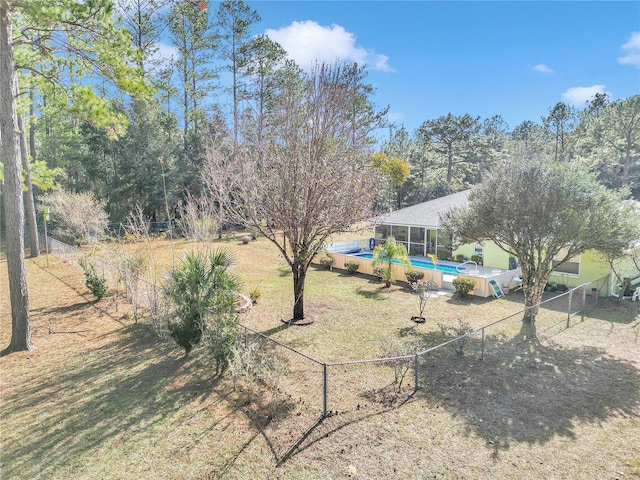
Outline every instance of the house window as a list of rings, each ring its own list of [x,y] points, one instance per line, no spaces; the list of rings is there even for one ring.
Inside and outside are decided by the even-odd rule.
[[[580,255],[571,258],[567,261],[560,265],[561,260],[565,258],[567,253],[566,249],[563,249],[556,255],[552,261],[552,268],[555,273],[560,273],[574,275],[579,275],[580,271]]]

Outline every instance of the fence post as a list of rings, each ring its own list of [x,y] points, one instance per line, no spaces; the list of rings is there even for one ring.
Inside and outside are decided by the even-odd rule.
[[[419,357],[417,351],[414,355],[414,392],[416,392],[419,388],[418,370],[419,364]]]
[[[484,359],[485,341],[485,327],[482,327],[481,344],[481,358],[479,359],[483,360]]]
[[[572,300],[573,290],[569,290],[568,300],[568,304],[567,321],[566,328],[569,328],[570,324],[571,312]]]
[[[323,363],[323,413],[322,417],[326,419],[328,411],[327,409],[328,389],[328,372],[327,363]]]
[[[581,318],[581,322],[585,321],[584,320],[584,312],[586,308],[586,292],[587,286],[586,284],[583,288],[582,295],[582,299]]]

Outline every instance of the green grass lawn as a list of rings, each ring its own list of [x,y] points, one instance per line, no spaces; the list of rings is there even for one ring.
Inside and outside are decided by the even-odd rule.
[[[249,478],[318,479],[331,478],[631,478],[640,475],[640,303],[601,301],[583,320],[572,318],[570,328],[549,328],[539,342],[520,344],[513,341],[519,330],[519,317],[487,332],[488,356],[479,361],[479,336],[473,336],[461,357],[448,348],[420,360],[420,390],[395,400],[378,395],[377,385],[388,383],[391,368],[355,365],[329,368],[330,417],[318,423],[322,404],[321,373],[316,364],[276,348],[275,353],[288,365],[277,396],[234,387],[229,377],[216,378],[203,351],[184,359],[180,350],[157,339],[144,316],[136,322],[127,301],[112,293],[96,304],[86,289],[81,272],[52,257],[27,261],[35,350],[1,358],[1,478],[164,479]],[[243,291],[262,290],[258,304],[240,321],[326,363],[380,357],[384,338],[394,337],[428,347],[442,340],[437,324],[456,324],[460,318],[476,328],[521,310],[523,297],[513,294],[502,300],[439,296],[429,301],[424,326],[409,321],[419,307],[413,294],[398,283],[389,290],[370,277],[310,268],[304,304],[313,325],[287,328],[280,320],[292,315],[292,276],[274,248],[263,239],[246,245],[230,238],[207,245],[228,247],[236,256],[235,270],[244,282]],[[147,247],[156,279],[183,251],[204,246],[184,241],[150,243]],[[11,334],[4,258],[0,287],[0,341],[7,345]],[[540,315],[539,331],[563,322],[567,315],[560,307]],[[108,245],[94,254],[109,257]]]

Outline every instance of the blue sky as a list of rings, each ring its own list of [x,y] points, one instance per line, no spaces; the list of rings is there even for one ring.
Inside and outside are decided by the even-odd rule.
[[[412,132],[425,121],[450,113],[457,115],[469,114],[486,118],[500,113],[512,129],[524,120],[539,122],[557,102],[563,101],[580,107],[596,92],[607,92],[614,100],[640,94],[640,2],[524,2],[342,1],[247,1],[263,19],[254,28],[254,34],[265,33],[280,43],[302,67],[308,67],[314,58],[330,62],[336,58],[368,64],[368,79],[376,88],[375,103],[380,106],[389,105],[392,119]],[[210,11],[217,10],[217,2],[211,2]]]

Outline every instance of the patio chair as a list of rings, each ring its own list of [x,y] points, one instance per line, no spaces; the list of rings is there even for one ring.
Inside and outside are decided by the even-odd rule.
[[[635,301],[640,298],[640,287],[637,287],[634,292],[632,297],[632,301]]]

